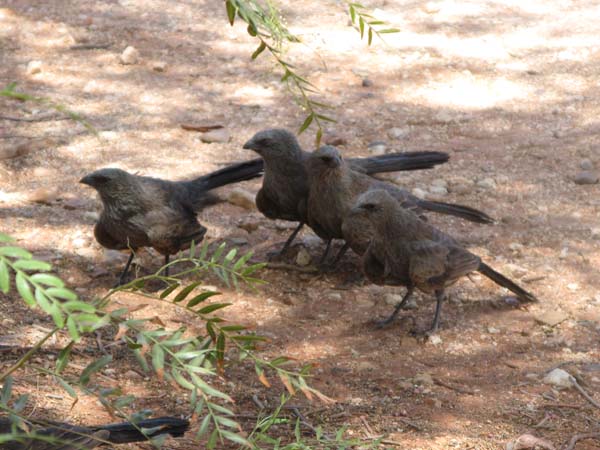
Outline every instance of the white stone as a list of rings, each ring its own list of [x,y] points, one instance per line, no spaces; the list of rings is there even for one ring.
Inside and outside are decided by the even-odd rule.
[[[33,75],[36,74],[41,73],[42,69],[42,63],[43,62],[36,60],[29,62],[26,69],[26,73],[29,75]]]
[[[556,368],[550,372],[544,377],[543,382],[547,384],[553,385],[558,387],[569,388],[573,387],[576,382],[573,376],[564,370],[559,368]]]
[[[127,65],[133,65],[138,63],[139,61],[139,52],[136,48],[132,46],[128,46],[123,52],[120,56],[120,60],[122,64]]]

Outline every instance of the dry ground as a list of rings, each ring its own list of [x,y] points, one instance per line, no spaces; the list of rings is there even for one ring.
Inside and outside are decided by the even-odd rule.
[[[541,381],[546,371],[559,364],[579,376],[590,393],[600,399],[599,339],[600,335],[600,185],[577,186],[572,180],[585,158],[600,168],[600,84],[600,39],[597,34],[600,9],[596,1],[374,1],[367,4],[402,31],[368,47],[350,26],[343,6],[335,2],[281,1],[282,12],[304,43],[290,50],[289,58],[321,89],[320,98],[333,105],[337,121],[327,132],[345,137],[344,155],[364,155],[369,141],[385,140],[390,150],[442,150],[451,153],[450,163],[431,171],[398,176],[403,185],[428,192],[435,180],[445,180],[451,192],[442,199],[477,207],[500,219],[495,226],[477,226],[443,218],[434,222],[458,236],[494,267],[516,278],[542,300],[527,311],[504,306],[502,291],[480,277],[459,282],[445,308],[439,344],[419,343],[407,334],[411,324],[403,319],[387,330],[373,330],[370,320],[391,310],[382,297],[393,290],[366,286],[337,290],[356,270],[356,258],[348,257],[339,272],[323,276],[270,270],[260,275],[270,283],[258,292],[226,292],[234,304],[225,314],[228,319],[251,326],[273,340],[268,354],[288,354],[303,363],[318,363],[313,384],[339,401],[331,408],[303,404],[311,420],[331,428],[347,424],[350,435],[364,437],[368,427],[409,449],[496,449],[525,432],[549,439],[559,448],[576,432],[598,430],[600,413],[572,390],[557,392]],[[56,265],[58,273],[86,298],[105,292],[121,264],[107,258],[92,237],[93,214],[98,203],[91,191],[76,182],[84,173],[108,165],[175,180],[218,168],[222,163],[254,157],[240,147],[254,132],[274,125],[297,129],[303,116],[278,78],[279,73],[265,54],[253,62],[248,58],[256,45],[242,26],[228,27],[222,2],[149,0],[57,1],[2,0],[0,8],[0,87],[16,80],[20,90],[51,98],[83,114],[100,132],[100,140],[71,121],[14,122],[5,116],[33,118],[51,113],[44,106],[0,100],[0,147],[4,153],[18,147],[23,155],[0,162],[0,230],[16,237],[21,245]],[[201,219],[209,228],[209,239],[242,243],[263,258],[290,230],[230,204],[203,211]],[[73,408],[39,377],[20,379],[19,389],[30,392],[38,414],[43,413],[77,422],[98,422],[110,419],[93,401],[82,401]],[[23,335],[32,340],[51,325],[47,320],[26,310],[15,297],[0,300],[1,335]],[[160,412],[185,414],[187,409],[161,386],[144,381],[126,381],[125,388],[146,398],[138,404]],[[279,387],[266,391],[249,371],[235,369],[228,374],[240,400],[239,413],[255,413],[249,397],[276,398]],[[180,123],[222,123],[233,136],[229,143],[202,144],[197,133],[181,130]],[[430,321],[433,304],[430,297],[418,296],[417,321]],[[121,65],[118,56],[130,44],[140,50],[139,64]],[[546,311],[558,311],[566,320],[552,328],[534,320]],[[172,311],[155,308],[170,328],[182,325]],[[427,381],[426,373],[452,386],[473,389],[474,396]],[[114,363],[114,377],[122,381],[133,362]],[[237,225],[248,215],[260,225],[250,234]],[[303,242],[315,256],[322,248],[306,231]],[[35,59],[42,62],[41,73],[27,75],[27,64]],[[578,450],[600,448],[600,440],[579,442]],[[78,44],[103,44],[105,49],[72,49]],[[4,354],[0,366],[8,365],[18,355]],[[247,182],[243,187],[255,193],[261,182]],[[184,440],[176,448],[199,448],[190,440]],[[124,305],[136,300],[124,294],[116,299]],[[32,203],[32,195],[45,197],[49,204]],[[312,137],[307,132],[300,140],[310,149]],[[167,64],[163,73],[152,69],[158,61]],[[370,88],[360,84],[366,76],[374,83]],[[489,178],[495,182],[486,187],[476,183]],[[406,417],[419,426],[418,430],[405,424]],[[401,139],[387,136],[393,127]]]

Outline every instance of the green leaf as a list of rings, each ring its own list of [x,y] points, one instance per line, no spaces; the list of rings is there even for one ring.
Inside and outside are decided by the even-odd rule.
[[[47,289],[45,291],[48,296],[52,298],[57,298],[71,301],[64,305],[66,307],[67,304],[73,303],[82,304],[88,308],[92,309],[87,312],[91,312],[96,311],[94,307],[88,304],[77,301],[78,297],[76,293],[72,291],[65,288],[56,288],[52,287]]]
[[[237,250],[238,249],[234,248],[233,249],[229,251],[223,260],[223,265],[226,267],[228,267],[233,260],[237,254]]]
[[[51,303],[47,296],[45,294],[43,290],[44,289],[36,288],[35,291],[35,298],[38,305],[42,310],[48,314],[52,313],[51,312]]]
[[[83,370],[81,374],[79,379],[80,383],[86,385],[89,383],[91,375],[97,372],[112,361],[112,355],[105,355],[99,359],[92,362]]]
[[[225,332],[234,332],[246,330],[246,327],[241,325],[228,325],[230,326],[225,326],[221,327],[221,330]]]
[[[46,271],[50,270],[52,266],[49,263],[32,259],[21,259],[14,262],[13,265],[14,268],[26,271]]]
[[[187,304],[187,308],[191,308],[211,297],[217,295],[221,295],[221,293],[219,292],[212,291],[208,291],[200,294],[192,298]]]
[[[364,27],[365,25],[364,20],[361,16],[359,19],[359,27],[361,38],[362,39],[364,35]]]
[[[63,378],[59,377],[54,377],[54,378],[63,388],[71,398],[76,399],[78,398],[77,394],[73,387],[68,384]]]
[[[248,34],[253,37],[256,37],[257,35],[257,29],[255,25],[251,21],[248,25],[247,30]]]
[[[8,235],[4,234],[5,233],[0,233],[0,242],[13,242],[14,240],[13,238]]]
[[[60,288],[64,288],[64,283],[61,279],[54,275],[42,273],[36,273],[31,276],[30,279],[33,282],[53,287]]]
[[[4,381],[4,383],[0,392],[0,404],[3,405],[8,405],[8,403],[10,399],[12,393],[13,379],[10,375]]]
[[[264,41],[261,40],[261,42],[257,49],[255,50],[251,56],[251,59],[254,60],[266,49],[266,45]]]
[[[349,11],[352,23],[354,23],[355,22],[356,14],[354,7],[351,3],[349,6]]]
[[[206,415],[203,420],[201,425],[196,435],[197,438],[205,434],[208,430],[210,423],[211,416],[210,415]]]
[[[238,341],[244,341],[248,342],[257,341],[265,341],[268,339],[267,338],[263,336],[251,335],[234,335],[236,336],[231,336],[231,339]]]
[[[312,113],[308,115],[301,126],[299,130],[299,133],[301,133],[307,129],[310,125],[312,122],[314,118],[314,113]]]
[[[72,340],[78,343],[80,339],[80,335],[78,331],[76,323],[73,317],[74,316],[68,316],[66,321],[67,329]]]
[[[74,341],[71,341],[68,345],[61,350],[57,359],[55,373],[60,374],[68,364],[70,354],[74,344]]]
[[[368,33],[368,45],[370,46],[372,44],[373,34],[373,30],[370,26],[369,28]]]
[[[233,5],[231,1],[227,1],[226,3],[226,7],[228,18],[230,25],[234,26],[235,17],[237,8]]]
[[[159,344],[155,344],[152,348],[152,364],[156,372],[161,379],[163,372],[164,374],[165,354],[163,348]]]
[[[212,432],[207,443],[207,449],[210,450],[214,449],[216,445],[218,436],[218,432],[219,430],[215,428]]]
[[[258,270],[259,270],[267,266],[267,263],[259,263],[248,266],[241,273],[242,276],[245,277],[250,275]]]
[[[200,282],[195,282],[185,287],[180,291],[178,293],[173,300],[174,303],[177,303],[183,301],[190,293],[194,289],[202,283]]]
[[[5,261],[4,259],[0,259],[0,289],[4,294],[8,294],[8,293],[10,289],[10,279],[8,266]]]
[[[226,243],[224,242],[219,245],[219,246],[213,254],[210,260],[213,263],[218,261],[226,246]]]
[[[400,29],[394,28],[391,28],[387,29],[379,30],[378,32],[381,34],[397,33],[401,31]]]
[[[189,390],[194,390],[195,388],[194,384],[193,384],[182,376],[180,372],[176,368],[172,368],[171,373],[176,382],[182,387]]]
[[[23,249],[19,247],[11,246],[6,246],[4,247],[0,247],[0,255],[9,257],[13,258],[28,259],[32,259],[32,254]]]
[[[160,299],[164,299],[176,289],[180,286],[180,284],[176,282],[167,287],[166,289],[162,291],[159,297]]]
[[[27,280],[25,275],[21,271],[17,272],[15,281],[17,289],[20,295],[27,304],[31,307],[35,306],[36,302],[32,293],[31,288]]]
[[[226,307],[232,304],[230,303],[216,303],[207,306],[197,311],[197,314],[204,315]]]
[[[322,130],[320,127],[317,131],[316,136],[316,146],[319,148],[322,137]]]
[[[253,446],[244,438],[240,435],[226,430],[221,430],[221,435],[230,441],[244,446],[251,447]]]
[[[60,307],[57,303],[52,303],[50,307],[49,313],[52,317],[55,323],[58,328],[63,328],[65,324],[65,320],[64,316]]]
[[[78,311],[92,314],[96,312],[96,308],[93,305],[77,300],[67,302],[62,305],[63,309],[68,312],[74,312]]]

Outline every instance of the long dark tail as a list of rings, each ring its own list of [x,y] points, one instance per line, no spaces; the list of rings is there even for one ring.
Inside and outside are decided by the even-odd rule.
[[[193,196],[202,195],[208,191],[225,185],[260,177],[263,172],[264,163],[261,157],[256,159],[230,165],[226,167],[184,183],[188,188]]]
[[[526,302],[536,302],[538,301],[536,297],[519,286],[514,282],[503,275],[499,273],[494,270],[489,266],[482,262],[477,270],[497,284],[508,289],[512,292],[518,296],[518,298]]]
[[[487,224],[495,223],[494,219],[485,213],[473,208],[466,206],[441,202],[422,200],[418,200],[418,206],[426,210],[454,216],[462,218],[472,222]]]
[[[429,151],[424,151],[420,152],[413,152],[395,153],[372,157],[351,159],[350,162],[353,167],[357,166],[361,172],[368,174],[374,174],[387,172],[417,170],[434,168],[434,166],[445,163],[449,160],[449,155],[443,152]]]
[[[174,437],[181,437],[188,429],[190,424],[188,420],[180,419],[172,417],[162,417],[151,419],[143,420],[136,423],[137,427],[128,422],[91,427],[95,431],[105,430],[109,432],[110,434],[107,440],[115,444],[145,441],[148,438],[137,429],[143,429],[148,437],[151,437],[167,433]]]

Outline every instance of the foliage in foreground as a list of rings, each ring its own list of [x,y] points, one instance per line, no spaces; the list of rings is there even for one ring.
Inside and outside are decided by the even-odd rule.
[[[329,398],[307,384],[308,366],[296,369],[290,367],[291,360],[283,356],[268,360],[257,355],[255,344],[265,339],[238,325],[229,324],[214,313],[230,305],[224,302],[206,302],[222,294],[214,291],[198,291],[202,283],[199,277],[210,271],[217,275],[224,284],[238,286],[241,282],[253,287],[262,282],[253,276],[264,264],[250,264],[251,253],[239,256],[236,249],[226,251],[224,243],[209,255],[208,244],[197,249],[193,246],[187,255],[170,264],[189,267],[168,277],[161,275],[162,268],[154,274],[136,279],[124,286],[112,290],[102,297],[85,302],[58,277],[50,272],[52,268],[49,263],[35,259],[32,254],[13,244],[10,237],[0,234],[0,290],[7,295],[14,289],[28,306],[42,311],[52,318],[54,328],[0,375],[0,410],[8,414],[15,424],[26,425],[24,416],[28,395],[17,395],[13,386],[19,379],[17,374],[25,368],[35,371],[64,391],[76,403],[83,394],[96,397],[111,415],[135,421],[148,416],[152,412],[134,409],[135,397],[112,383],[108,386],[103,371],[115,362],[109,352],[90,361],[82,371],[70,359],[74,349],[95,337],[94,333],[100,330],[114,334],[112,346],[122,345],[132,352],[143,372],[154,376],[182,392],[188,392],[190,416],[198,420],[195,437],[205,441],[207,448],[214,448],[226,441],[252,448],[309,448],[299,430],[300,422],[294,424],[296,442],[286,444],[268,434],[273,424],[291,423],[280,417],[281,407],[267,417],[260,417],[252,433],[245,433],[236,419],[233,399],[218,383],[224,373],[225,365],[251,363],[261,383],[269,388],[273,379],[279,379],[290,397],[300,390],[307,398],[330,402]],[[203,332],[181,327],[175,330],[167,329],[157,317],[139,318],[134,309],[117,307],[111,300],[118,291],[127,291],[152,301],[164,303],[194,317],[205,326]],[[56,354],[56,364],[51,368],[35,363],[33,357],[52,336],[59,348],[47,350]],[[320,430],[311,441],[320,448],[346,448],[357,443],[343,439],[343,432],[334,438],[325,437]],[[167,287],[156,293],[149,293],[144,288],[149,283],[163,282]],[[0,436],[0,444],[14,438],[17,428],[14,433]],[[161,441],[155,438],[153,443],[159,448]],[[48,441],[48,436],[43,437],[27,434]],[[282,397],[282,405],[288,400]]]

